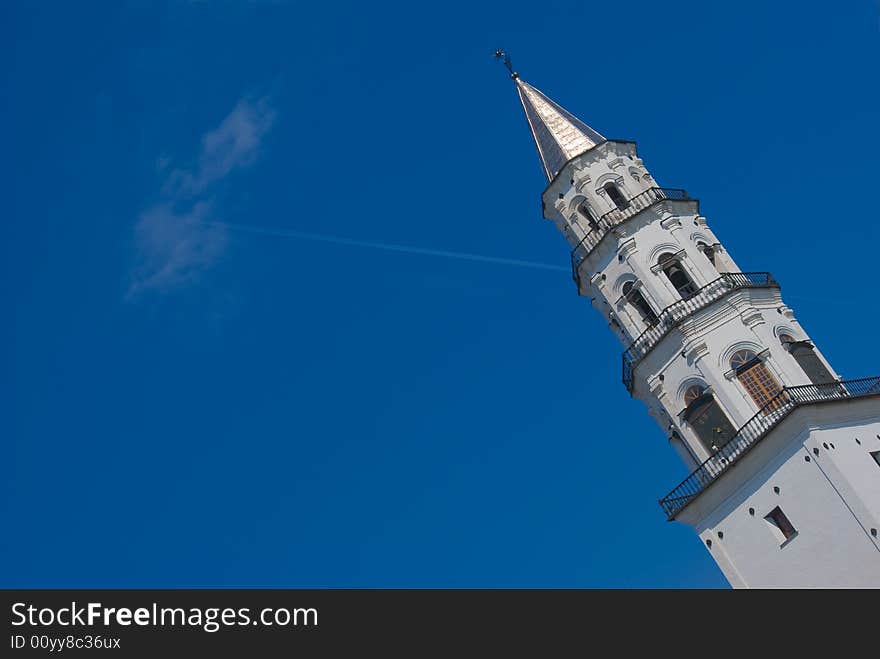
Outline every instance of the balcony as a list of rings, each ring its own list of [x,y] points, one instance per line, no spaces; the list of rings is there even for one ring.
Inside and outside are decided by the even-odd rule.
[[[579,266],[589,254],[614,227],[618,226],[641,212],[663,201],[688,201],[696,204],[699,213],[699,200],[690,198],[685,190],[653,187],[628,200],[626,208],[616,208],[602,215],[598,220],[590,222],[591,228],[571,252],[571,258],[572,276],[580,291],[581,284]]]
[[[734,437],[705,461],[681,483],[658,502],[671,521],[703,491],[715,482],[723,473],[729,469],[795,409],[802,406],[832,401],[880,395],[880,377],[869,378],[814,385],[786,387],[772,399],[740,429]]]
[[[680,300],[666,307],[658,316],[658,321],[640,334],[623,354],[623,383],[632,394],[635,366],[670,332],[693,314],[707,307],[736,289],[780,287],[769,272],[749,272],[747,273],[722,273],[720,277],[705,285],[689,298]]]

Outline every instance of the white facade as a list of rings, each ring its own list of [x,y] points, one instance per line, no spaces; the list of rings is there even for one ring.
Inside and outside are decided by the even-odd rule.
[[[543,194],[544,215],[555,223],[573,249],[579,294],[590,298],[629,355],[624,378],[632,394],[642,401],[688,467],[697,472],[663,504],[671,518],[692,525],[732,585],[739,587],[880,587],[880,381],[836,384],[840,379],[782,299],[778,284],[766,273],[742,273],[699,212],[699,203],[680,191],[664,191],[649,173],[632,142],[607,141],[530,86],[513,74],[550,184]]]
[[[832,403],[795,410],[732,469],[679,514],[678,520],[692,525],[733,587],[813,587],[880,588],[880,546],[877,535],[880,530],[880,467],[870,454],[880,451],[880,414],[875,398]],[[788,540],[764,517],[777,507],[783,511],[797,532]]]

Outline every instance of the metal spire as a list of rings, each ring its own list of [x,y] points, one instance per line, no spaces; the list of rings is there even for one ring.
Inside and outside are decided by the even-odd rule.
[[[511,66],[509,54],[500,49],[495,52],[495,58],[500,60],[506,67],[515,83],[548,181],[552,180],[569,160],[605,141],[604,137],[547,97],[542,92],[521,80]]]

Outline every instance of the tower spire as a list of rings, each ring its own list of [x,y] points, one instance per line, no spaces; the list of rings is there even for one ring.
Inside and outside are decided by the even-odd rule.
[[[495,52],[495,57],[504,63],[517,87],[517,91],[523,107],[548,181],[552,180],[569,160],[605,141],[603,136],[566,110],[551,100],[539,90],[522,80],[512,68],[509,54],[500,49]]]

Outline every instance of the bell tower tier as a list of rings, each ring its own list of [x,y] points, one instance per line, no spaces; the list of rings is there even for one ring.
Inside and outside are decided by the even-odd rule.
[[[644,403],[691,474],[659,502],[668,518],[692,525],[733,586],[880,586],[880,378],[842,380],[782,299],[779,282],[768,272],[743,272],[709,226],[698,201],[682,189],[663,187],[653,178],[632,142],[606,139],[511,71],[548,183],[541,200],[544,216],[555,224],[569,244],[573,279],[579,295],[588,298],[622,344],[622,381],[629,393]]]

